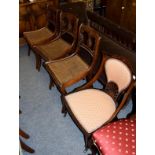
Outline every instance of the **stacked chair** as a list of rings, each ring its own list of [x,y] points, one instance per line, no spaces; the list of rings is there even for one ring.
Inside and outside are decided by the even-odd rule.
[[[101,38],[97,32],[92,28],[87,25],[81,24],[79,30],[78,36],[78,40],[77,47],[74,53],[68,57],[65,58],[60,60],[46,62],[46,68],[51,78],[51,82],[50,87],[52,84],[53,81],[56,85],[61,94],[65,94],[67,93],[66,88],[83,79],[90,75],[92,72],[98,59],[97,60],[99,53],[99,46]],[[82,55],[88,55],[86,56],[90,58],[90,62],[88,64],[84,58],[84,56],[82,58]]]
[[[60,11],[49,7],[50,8],[48,12],[49,14],[50,21],[52,24],[53,15],[56,22],[55,26],[59,26],[53,31],[49,31],[47,27],[31,32],[25,32],[24,35],[27,41],[27,42],[34,52],[36,56],[36,68],[40,70],[42,59],[44,62],[44,66],[50,76],[50,89],[54,83],[60,92],[62,101],[62,113],[64,113],[64,117],[68,113],[79,128],[82,132],[84,136],[85,144],[86,149],[91,147],[92,143],[92,137],[95,142],[96,137],[96,133],[101,127],[101,131],[108,123],[113,121],[117,116],[119,112],[123,107],[127,101],[136,83],[131,67],[129,63],[125,58],[114,55],[115,56],[108,56],[104,54],[99,53],[99,49],[100,45],[101,37],[97,31],[92,28],[88,25],[81,24],[79,27],[79,21],[77,17],[70,13]],[[99,79],[102,74],[106,77],[106,81],[102,89],[93,88],[93,83]],[[66,89],[70,86],[83,79],[86,79],[86,83],[72,91],[68,93]],[[89,58],[90,61],[86,61],[85,57]],[[49,32],[47,36],[43,33]],[[95,65],[99,62],[98,67]]]
[[[57,15],[59,11],[54,10],[56,16],[54,16],[56,20],[56,23],[55,25],[57,28],[55,28],[55,32],[51,33],[53,32],[48,33],[49,37],[45,40],[43,41],[42,39],[38,44],[38,42],[34,44],[35,41],[42,36],[43,36],[44,39],[44,35],[45,31],[43,30],[49,31],[46,27],[42,29],[36,31],[30,32],[25,32],[24,35],[29,45],[33,50],[35,54],[36,58],[36,68],[39,72],[41,65],[41,60],[48,61],[62,58],[71,54],[73,50],[76,46],[77,39],[78,25],[78,18],[74,15],[70,13],[65,12],[61,12],[60,14],[60,20],[57,20],[58,19]],[[34,37],[32,42],[32,36],[36,36]],[[57,31],[58,27],[59,27],[59,32]],[[58,22],[59,24],[59,25],[57,24]],[[50,36],[51,34],[51,38]]]
[[[29,47],[28,54],[29,56],[30,54],[31,48],[32,50],[34,46],[48,41],[53,39],[58,35],[59,31],[59,21],[58,23],[60,16],[60,10],[59,10],[55,8],[50,5],[49,5],[47,9],[47,14],[48,22],[46,26],[47,27],[44,27],[40,29],[32,31],[26,32],[23,33],[24,37],[25,38],[27,42]]]

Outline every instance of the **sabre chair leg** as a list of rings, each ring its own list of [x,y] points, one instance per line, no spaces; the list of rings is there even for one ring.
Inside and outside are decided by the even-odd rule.
[[[37,54],[35,54],[36,60],[36,68],[39,72],[40,71],[41,65],[41,57]]]
[[[34,153],[35,151],[35,150],[28,146],[20,139],[21,148],[26,151],[30,153]]]
[[[29,45],[28,47],[28,56],[30,56],[31,51],[31,47]]]
[[[84,135],[85,147],[84,153],[85,151],[86,153],[88,149],[91,148],[92,144],[91,137],[91,135]]]
[[[64,116],[65,118],[67,114],[67,110],[65,105],[63,104],[61,112],[65,115]]]
[[[50,80],[49,89],[51,90],[54,85],[54,83],[52,77],[50,75]]]
[[[96,147],[94,145],[90,148],[91,150],[91,154],[87,154],[90,155],[99,155],[99,153]]]
[[[19,130],[19,135],[25,138],[25,139],[29,139],[30,136],[22,130],[20,128]]]

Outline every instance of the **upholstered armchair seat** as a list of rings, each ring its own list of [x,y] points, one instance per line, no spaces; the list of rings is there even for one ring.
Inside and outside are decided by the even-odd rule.
[[[97,72],[87,83],[76,89],[72,93],[62,96],[63,107],[62,111],[65,115],[67,111],[74,121],[84,134],[85,146],[87,148],[91,148],[92,144],[91,137],[94,132],[116,118],[118,113],[123,107],[129,98],[133,88],[135,87],[136,82],[129,63],[123,57],[115,56],[111,56],[103,55],[101,63],[99,68]],[[92,87],[94,82],[100,78],[103,73],[106,75],[106,82],[103,87],[103,89],[93,89]]]
[[[75,56],[71,56],[67,58],[63,59],[60,61],[51,62],[46,64],[46,67],[49,72],[53,75],[52,77],[56,79],[60,86],[61,86],[65,83],[72,79],[74,79],[78,76],[83,74],[83,73],[87,72],[89,67],[78,55],[73,55]]]
[[[64,40],[60,38],[54,41],[49,42],[46,44],[35,46],[36,50],[35,49],[36,53],[37,53],[42,56],[44,60],[54,60],[60,58],[66,54],[67,54],[67,50],[68,52],[71,48],[71,44],[70,44]]]
[[[101,128],[95,132],[93,134],[93,140],[100,152],[104,155],[135,155],[136,153],[136,122],[135,117],[131,119],[124,119],[108,124],[108,125]]]
[[[67,104],[74,115],[78,121],[82,126],[88,133],[91,133],[98,128],[107,121],[108,121],[114,112],[116,108],[115,103],[112,98],[112,97],[105,93],[105,92],[95,89],[88,89],[84,90],[70,94],[64,97],[67,102]]]
[[[44,27],[43,28],[33,31],[25,32],[23,33],[25,38],[26,38],[27,42],[32,46],[43,42],[44,41],[50,38],[54,35],[54,32],[50,31],[48,28]]]

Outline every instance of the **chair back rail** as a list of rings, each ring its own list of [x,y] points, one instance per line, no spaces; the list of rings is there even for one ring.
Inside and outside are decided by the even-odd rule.
[[[85,59],[84,57],[87,56],[86,61],[90,66],[91,70],[90,68],[90,73],[92,73],[92,69],[93,70],[96,63],[98,59],[99,53],[99,47],[101,39],[101,38],[98,32],[93,28],[92,28],[89,26],[82,24],[81,24],[79,29],[78,38],[79,42],[78,43],[77,53],[81,56],[84,55],[83,60],[84,59]],[[88,60],[90,61],[87,61]]]

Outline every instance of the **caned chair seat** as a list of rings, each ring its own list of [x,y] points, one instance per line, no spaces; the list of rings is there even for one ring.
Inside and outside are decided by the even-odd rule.
[[[115,103],[111,97],[109,95],[102,91],[95,89],[88,89],[84,90],[70,94],[64,97],[66,98],[67,104],[74,115],[78,121],[82,126],[88,133],[91,133],[102,125],[111,117],[114,112],[116,108]]]
[[[60,85],[64,84],[64,83],[69,81],[69,80],[73,79],[82,74],[86,72],[86,70],[87,72],[89,67],[78,55],[74,55],[74,56],[69,57],[60,61],[53,62],[49,63],[47,63],[47,66],[46,66],[49,71],[52,72],[53,78],[55,78],[59,84]]]
[[[39,54],[44,58],[42,59],[48,60],[52,60],[57,59],[67,54],[67,51],[71,48],[71,44],[68,43],[64,40],[60,38],[61,39],[58,39],[54,41],[52,41],[46,44],[36,46],[36,50],[37,48],[36,52],[39,51],[38,54]]]
[[[102,155],[135,155],[136,153],[136,122],[135,118],[131,118],[133,119],[123,119],[109,124],[99,129],[95,132],[93,134],[93,140],[97,146]]]
[[[44,27],[43,28],[33,31],[26,32],[22,33],[24,34],[24,36],[28,42],[31,46],[36,45],[43,42],[43,41],[47,40],[54,35],[54,32],[50,31],[48,28]]]

